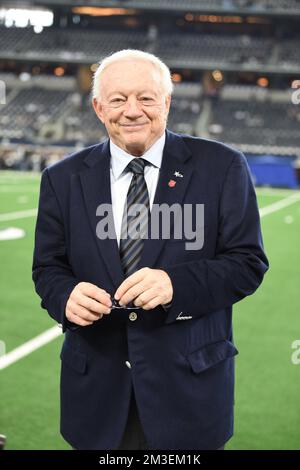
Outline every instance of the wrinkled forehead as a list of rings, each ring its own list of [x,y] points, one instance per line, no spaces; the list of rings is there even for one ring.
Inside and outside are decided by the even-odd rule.
[[[108,65],[102,73],[100,82],[101,94],[106,95],[117,92],[126,93],[137,93],[141,91],[150,91],[161,94],[163,90],[161,72],[155,65],[150,62],[143,60],[135,60],[129,59],[127,60],[122,60]]]

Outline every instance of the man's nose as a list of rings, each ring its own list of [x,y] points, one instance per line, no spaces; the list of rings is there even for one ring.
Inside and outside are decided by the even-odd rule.
[[[124,110],[124,114],[126,117],[135,118],[140,116],[143,114],[141,108],[137,99],[133,98],[127,100]]]

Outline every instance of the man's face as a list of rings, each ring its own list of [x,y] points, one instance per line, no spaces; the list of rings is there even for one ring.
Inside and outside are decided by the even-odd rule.
[[[161,85],[161,75],[151,63],[141,60],[133,60],[129,59],[111,64],[104,70],[101,80],[101,101],[93,100],[94,109],[99,119],[103,122],[112,141],[121,148],[132,155],[139,156],[145,153],[165,131],[170,104],[170,96],[166,96]]]

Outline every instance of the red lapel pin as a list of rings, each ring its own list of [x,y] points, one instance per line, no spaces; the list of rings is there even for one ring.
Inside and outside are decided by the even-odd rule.
[[[168,185],[171,189],[172,188],[176,185],[176,181],[175,181],[171,179],[170,181],[169,179]]]

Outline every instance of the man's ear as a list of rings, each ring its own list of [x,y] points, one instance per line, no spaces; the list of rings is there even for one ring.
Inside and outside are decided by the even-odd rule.
[[[95,112],[97,116],[101,121],[103,123],[104,123],[103,110],[101,103],[94,97],[92,101],[93,107]]]
[[[166,113],[166,117],[168,116],[170,108],[171,100],[171,95],[167,95],[165,98]]]

